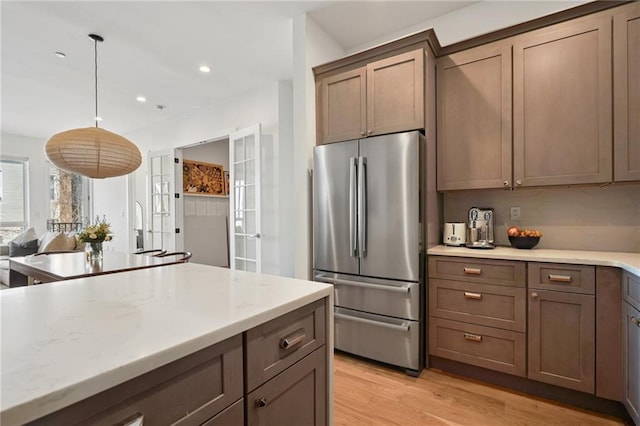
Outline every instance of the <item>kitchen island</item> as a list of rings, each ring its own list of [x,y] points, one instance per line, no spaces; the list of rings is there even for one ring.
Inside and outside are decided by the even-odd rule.
[[[23,424],[54,413],[158,370],[162,367],[234,339],[239,343],[239,359],[251,356],[253,341],[260,343],[260,332],[284,333],[279,348],[269,351],[283,359],[309,359],[311,351],[322,358],[324,417],[330,420],[331,402],[332,318],[332,286],[324,284],[187,263],[115,274],[58,282],[39,286],[11,289],[0,292],[0,307],[2,320],[0,383],[0,424],[5,425]],[[271,363],[284,365],[260,376],[261,380],[248,379],[259,384],[268,380],[280,380],[287,363]],[[307,316],[299,320],[286,317],[299,312]],[[251,389],[245,388],[240,396],[246,399]],[[231,378],[236,382],[244,382],[241,376]],[[297,328],[291,332],[287,324]]]

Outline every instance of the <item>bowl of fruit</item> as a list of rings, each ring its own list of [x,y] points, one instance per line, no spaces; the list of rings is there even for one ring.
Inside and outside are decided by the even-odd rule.
[[[520,249],[530,249],[536,246],[543,234],[540,231],[534,230],[521,229],[516,226],[513,226],[508,228],[507,234],[512,247]]]

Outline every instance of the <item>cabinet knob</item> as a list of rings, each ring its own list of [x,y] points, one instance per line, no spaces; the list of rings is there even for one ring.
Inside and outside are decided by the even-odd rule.
[[[504,180],[503,185],[506,186],[504,187],[509,186],[509,182],[508,180]]]
[[[516,185],[522,185],[522,180],[516,180]]]
[[[373,131],[372,130],[368,130],[367,134],[370,135],[371,135]]]
[[[534,293],[531,293],[531,297],[532,299],[536,299],[538,298],[538,294],[536,292],[532,292]]]
[[[363,131],[359,134],[361,134],[361,136],[365,136],[366,134],[367,133]]]
[[[640,327],[640,320],[634,316],[632,316],[630,320],[631,320],[632,323],[638,327]]]
[[[258,408],[262,408],[267,406],[267,402],[266,398],[262,397],[257,400],[256,401],[256,405]]]

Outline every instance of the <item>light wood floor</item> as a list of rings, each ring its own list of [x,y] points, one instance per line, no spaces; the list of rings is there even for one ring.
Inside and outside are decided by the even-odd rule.
[[[407,376],[403,371],[364,361],[344,354],[336,353],[334,361],[334,426],[387,425],[415,426],[438,425],[488,425],[492,426],[507,425],[619,425],[625,424],[619,419],[566,406],[512,391],[431,369],[423,371],[418,379]]]

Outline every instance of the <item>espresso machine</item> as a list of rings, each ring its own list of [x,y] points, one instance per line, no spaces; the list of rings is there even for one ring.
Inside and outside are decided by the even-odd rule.
[[[495,248],[494,241],[494,211],[490,208],[471,207],[468,212],[468,221],[466,247],[471,248],[491,249]]]

